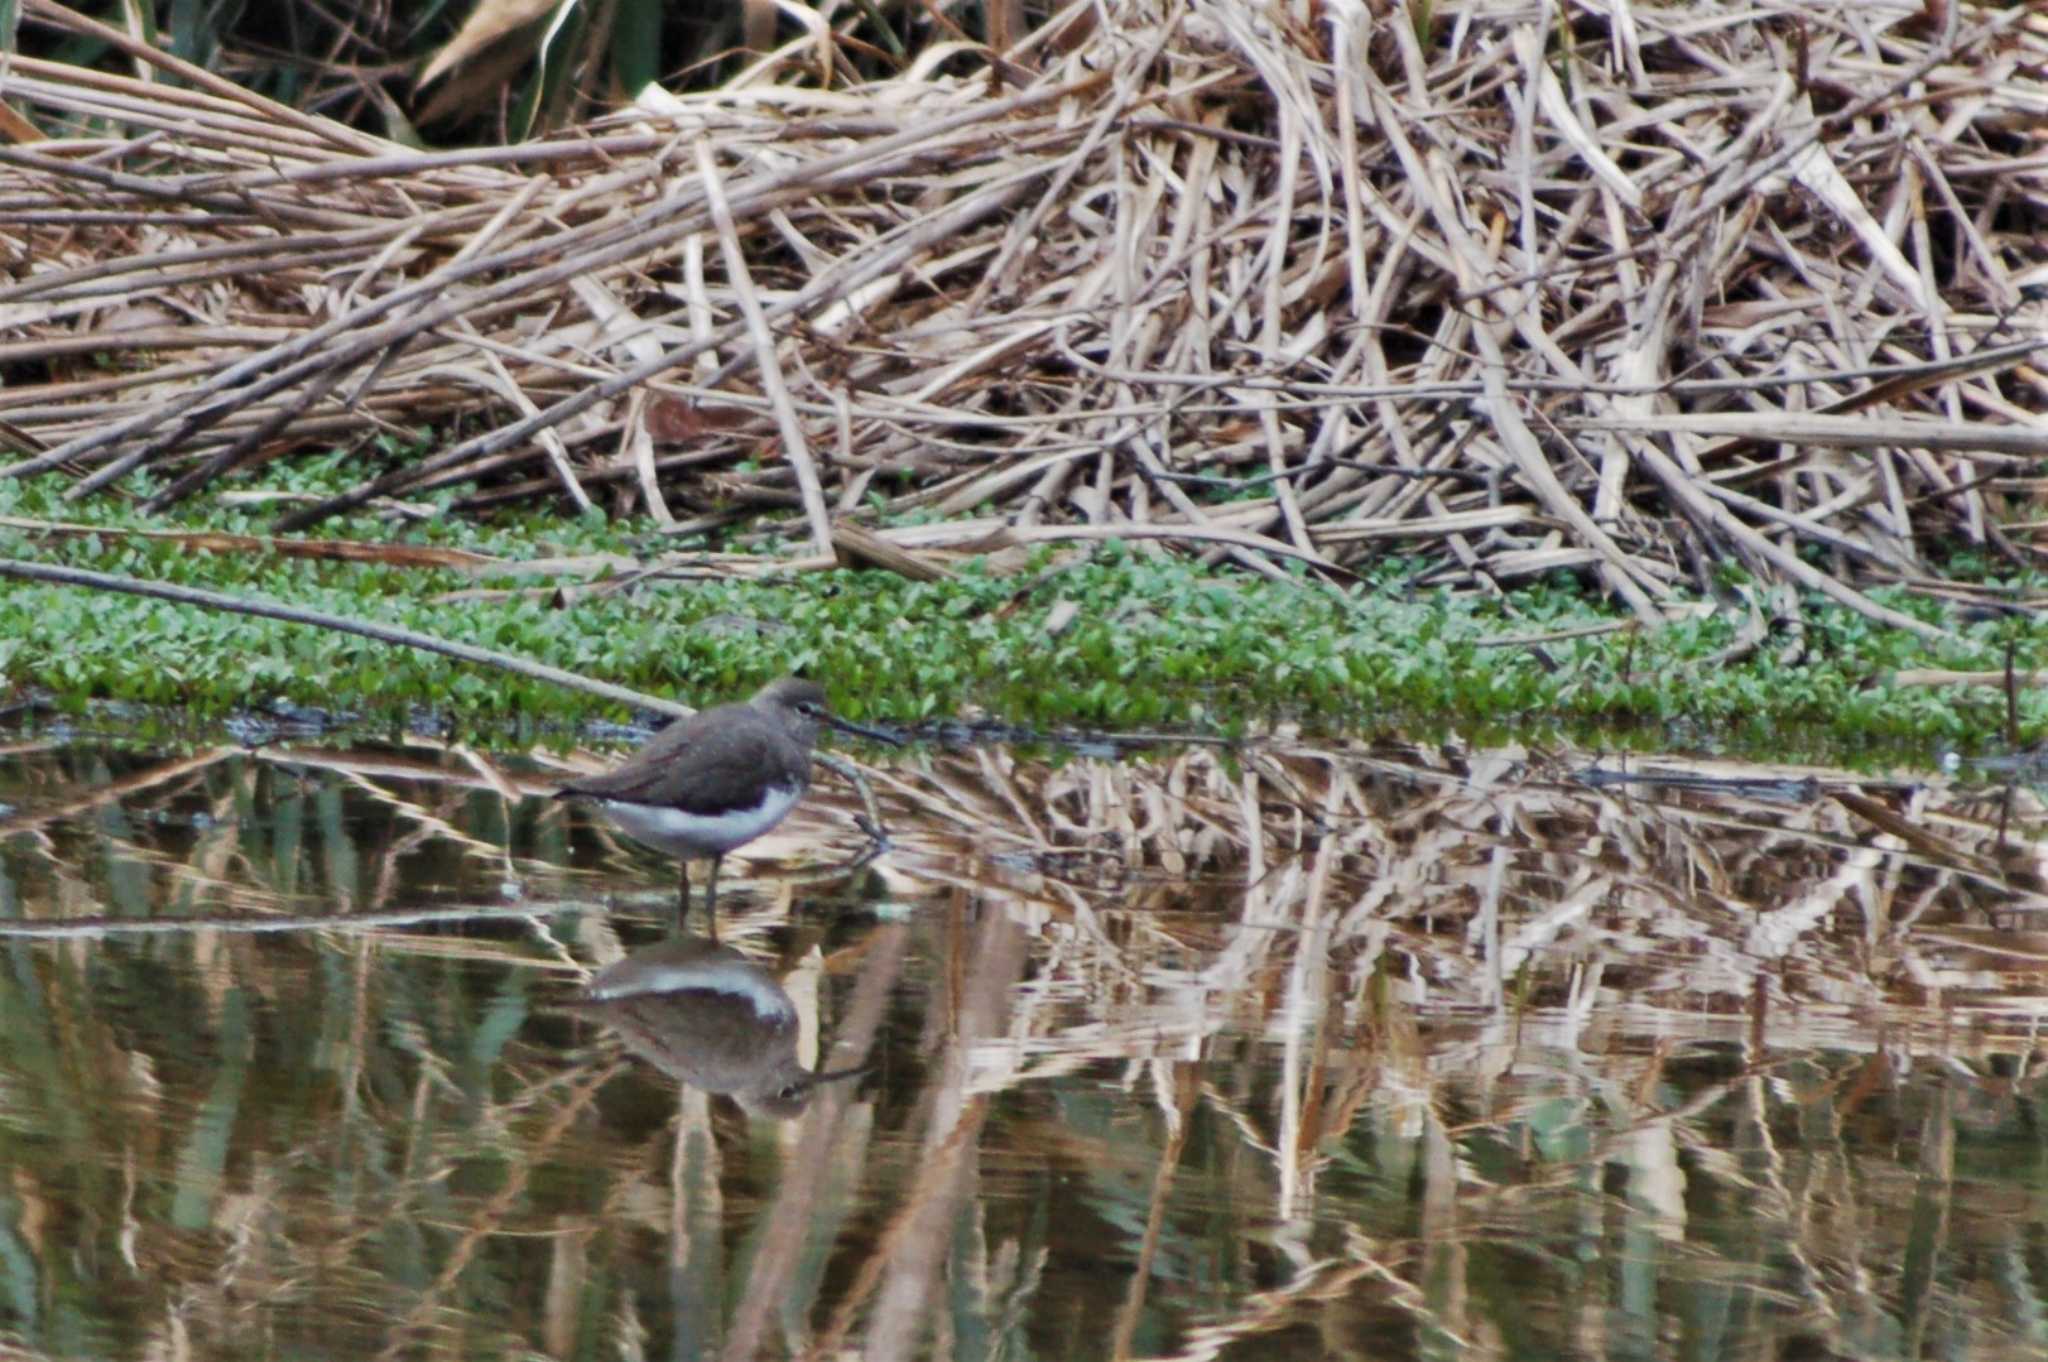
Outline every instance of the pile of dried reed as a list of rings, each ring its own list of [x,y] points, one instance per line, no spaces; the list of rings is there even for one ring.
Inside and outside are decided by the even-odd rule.
[[[834,34],[822,28],[728,87],[529,146],[417,153],[268,103],[131,43],[137,78],[15,58],[0,77],[5,103],[69,134],[0,147],[0,435],[18,455],[1,473],[66,468],[82,498],[147,468],[157,505],[194,494],[236,468],[304,448],[363,450],[362,485],[283,518],[294,529],[375,497],[467,484],[472,508],[542,495],[629,503],[683,532],[791,510],[821,551],[838,515],[981,512],[956,533],[1160,537],[1270,573],[1292,558],[1337,578],[1384,545],[1431,559],[1430,581],[1481,585],[1576,568],[1648,619],[1724,561],[1910,625],[1862,593],[1874,582],[1931,583],[1927,549],[1963,540],[2038,565],[2042,390],[2026,273],[2040,256],[2048,193],[2033,127],[2048,96],[2048,28],[2029,8],[1783,3],[1735,7],[1332,3],[1308,19],[1278,7],[1116,0],[1067,8],[997,62],[960,45],[932,47],[896,80],[833,90]],[[427,427],[444,442],[394,458],[391,438]],[[30,0],[31,21],[88,26],[47,0]]]

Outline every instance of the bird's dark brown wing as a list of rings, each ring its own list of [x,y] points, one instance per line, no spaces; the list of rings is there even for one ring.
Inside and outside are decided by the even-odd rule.
[[[670,726],[613,770],[565,784],[562,794],[675,807],[690,813],[716,814],[738,805],[752,805],[765,775],[767,785],[805,784],[808,776],[808,752],[793,754],[769,719],[749,712],[736,717],[707,712]],[[734,798],[734,791],[747,791],[748,797]]]

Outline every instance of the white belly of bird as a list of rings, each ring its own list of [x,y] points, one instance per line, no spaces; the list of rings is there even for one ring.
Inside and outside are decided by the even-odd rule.
[[[748,1002],[757,1018],[765,1022],[788,1024],[796,1022],[794,1005],[786,992],[758,967],[728,960],[702,958],[658,964],[634,971],[625,981],[594,981],[588,995],[594,1001],[610,1001],[695,992],[713,992]]]
[[[778,824],[800,798],[802,787],[793,784],[766,787],[758,804],[727,810],[715,815],[696,814],[669,807],[611,800],[596,801],[604,815],[617,827],[635,840],[682,859],[721,854],[756,838]]]

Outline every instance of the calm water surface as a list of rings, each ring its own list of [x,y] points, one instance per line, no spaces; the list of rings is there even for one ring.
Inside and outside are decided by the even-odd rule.
[[[1586,754],[1355,744],[1176,752],[1119,762],[931,751],[867,770],[892,845],[864,867],[852,787],[826,778],[782,828],[726,864],[720,948],[673,930],[674,867],[542,795],[583,759],[506,757],[441,746],[147,749],[0,729],[0,1338],[9,1355],[110,1358],[2040,1358],[2048,1355],[2048,1114],[2038,1030],[2048,1010],[2048,823],[2040,790],[1637,759],[1588,781]]]

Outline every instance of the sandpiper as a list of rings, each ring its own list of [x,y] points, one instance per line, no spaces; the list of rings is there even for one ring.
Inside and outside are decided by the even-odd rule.
[[[688,860],[706,857],[712,862],[704,897],[712,941],[716,941],[716,881],[723,855],[769,831],[784,818],[808,787],[812,749],[822,725],[893,743],[893,736],[832,716],[821,685],[790,676],[770,683],[746,702],[718,706],[669,725],[612,771],[567,783],[555,797],[588,799],[618,828],[636,840],[680,859],[678,924],[688,915]]]
[[[803,1112],[820,1084],[866,1074],[868,1067],[812,1071],[797,1057],[799,1022],[795,1002],[772,974],[730,948],[696,937],[680,937],[634,952],[597,973],[571,1007],[601,1018],[618,1032],[629,1049],[677,1080],[707,1092],[732,1096],[750,1114],[787,1119]]]

